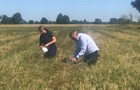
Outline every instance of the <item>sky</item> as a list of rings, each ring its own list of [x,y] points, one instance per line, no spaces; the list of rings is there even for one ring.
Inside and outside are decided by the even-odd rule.
[[[138,16],[140,16],[140,13],[134,8],[130,5],[132,0],[0,0],[0,15],[7,15],[8,17],[12,17],[14,13],[20,12],[22,16],[23,19],[27,21],[32,20],[36,21],[40,21],[42,17],[46,17],[45,18],[52,21],[56,21],[57,16],[60,12],[61,13],[64,15],[68,15],[71,21],[72,20],[82,20],[86,19],[88,21],[95,21],[96,18],[100,18],[101,20],[105,22],[110,20],[110,18],[120,18],[123,14],[128,15],[131,13],[133,16],[133,21],[136,21]]]

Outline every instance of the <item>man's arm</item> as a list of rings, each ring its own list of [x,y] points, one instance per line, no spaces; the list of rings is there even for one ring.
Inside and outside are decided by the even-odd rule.
[[[83,36],[79,38],[79,43],[78,41],[77,49],[80,49],[76,51],[79,51],[75,53],[77,53],[77,55],[75,55],[75,58],[79,59],[79,58],[85,54],[87,46],[87,42],[85,36],[84,38]]]

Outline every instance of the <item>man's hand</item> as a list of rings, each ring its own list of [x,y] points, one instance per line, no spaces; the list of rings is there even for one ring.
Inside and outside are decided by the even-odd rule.
[[[72,62],[78,62],[78,59],[74,57],[72,58]]]

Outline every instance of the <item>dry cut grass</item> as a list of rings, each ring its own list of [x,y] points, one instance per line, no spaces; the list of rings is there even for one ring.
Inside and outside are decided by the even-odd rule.
[[[4,26],[0,26],[0,42],[1,40],[0,49],[0,90],[139,90],[140,86],[140,48],[139,50],[140,44],[140,31],[137,27],[139,26],[129,25],[124,26],[112,25],[76,25],[72,26],[72,25],[65,26],[61,25],[53,26],[46,26],[54,32],[57,38],[57,43],[58,50],[56,58],[49,59],[43,58],[40,53],[40,49],[38,45],[39,32],[36,30],[39,25],[27,26],[6,26],[2,25]],[[68,37],[68,33],[74,29],[83,32],[88,33],[96,42],[100,49],[100,57],[96,65],[89,67],[82,61],[77,64],[74,64],[69,61],[72,56],[75,46],[74,42]],[[65,59],[68,62],[61,62]]]

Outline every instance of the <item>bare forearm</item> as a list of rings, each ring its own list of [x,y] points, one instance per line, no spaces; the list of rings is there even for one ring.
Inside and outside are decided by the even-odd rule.
[[[48,46],[56,42],[57,41],[52,41],[50,42],[45,45],[46,46]]]
[[[56,39],[57,38],[53,37],[51,42],[50,42],[45,45],[47,47],[52,44],[56,42]]]

